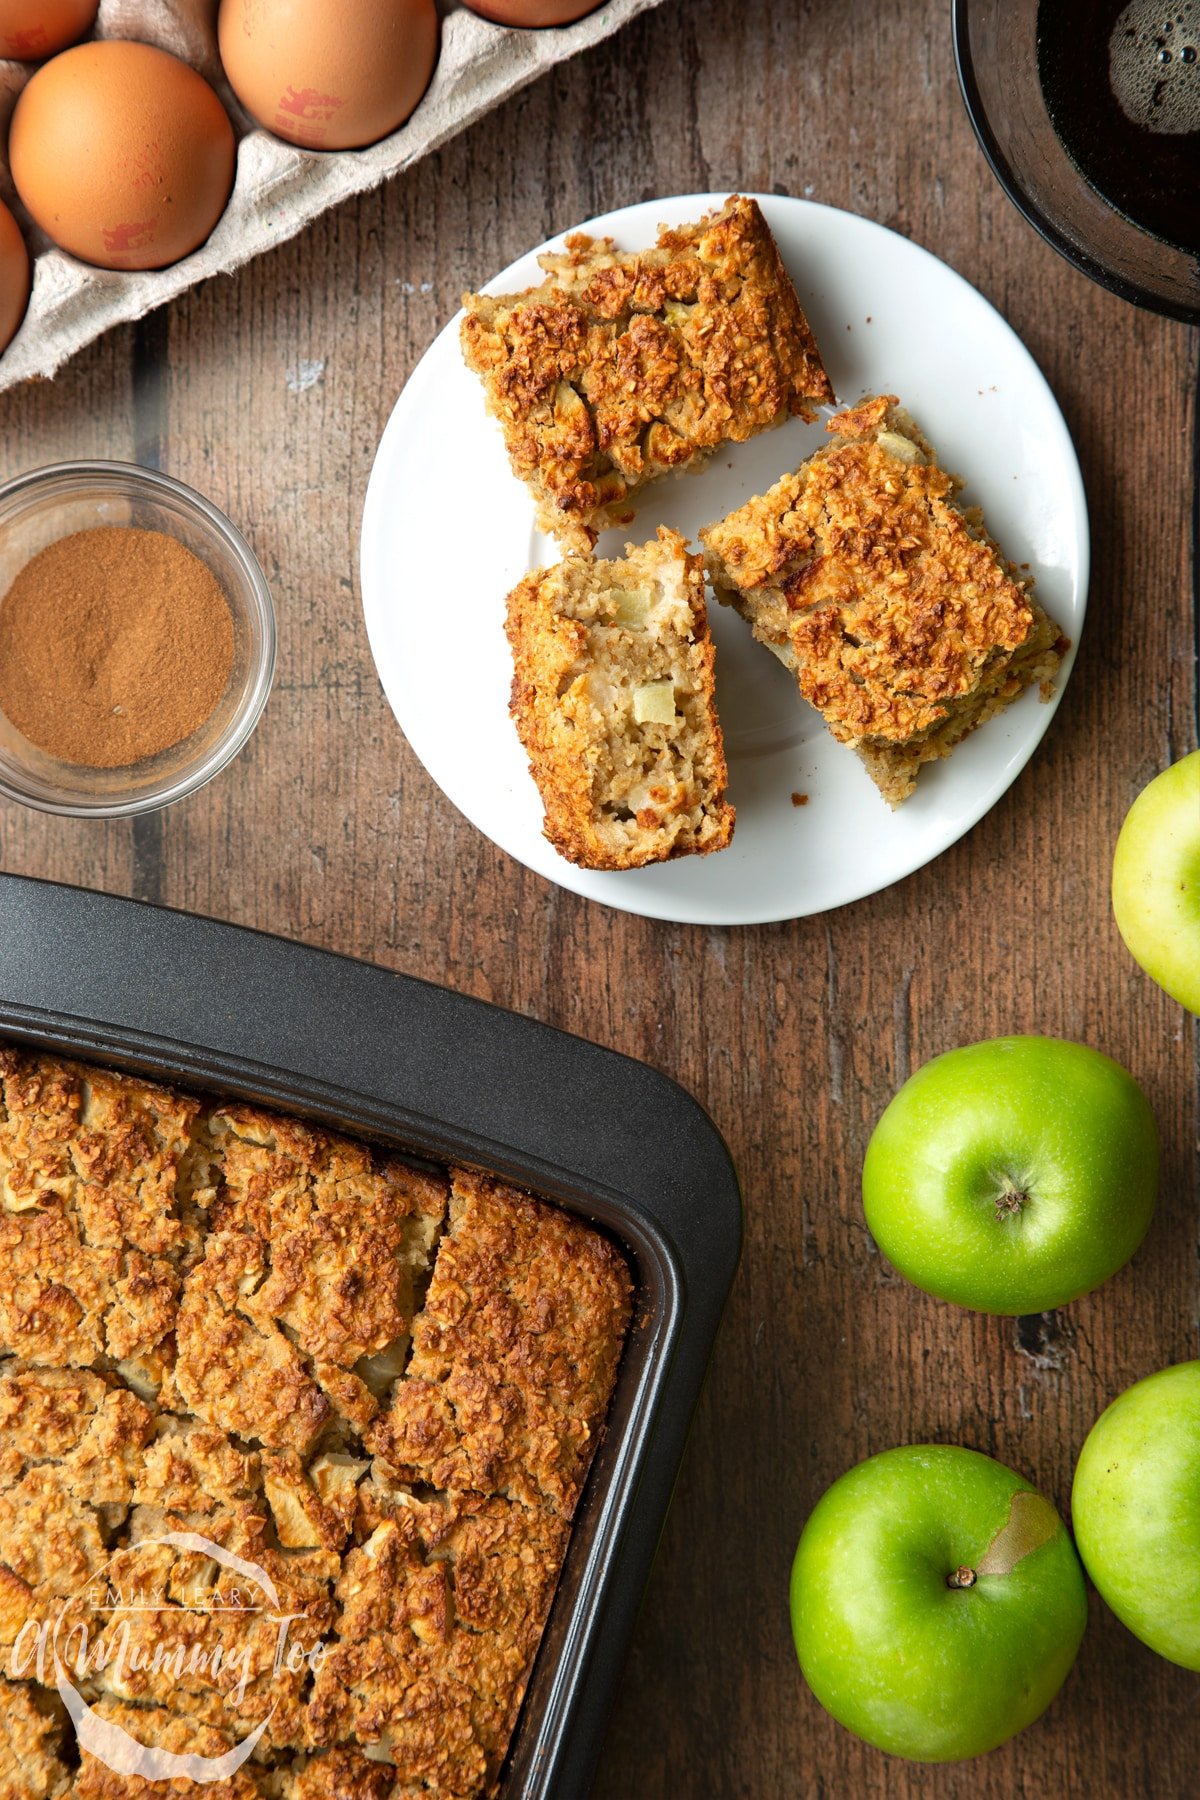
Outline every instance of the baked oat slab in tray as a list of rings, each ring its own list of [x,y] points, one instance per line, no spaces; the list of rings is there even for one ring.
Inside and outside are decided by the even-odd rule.
[[[894,807],[912,794],[921,765],[947,755],[968,733],[1001,710],[1034,682],[1049,700],[1067,642],[1032,595],[1032,582],[1005,560],[976,512],[956,505],[961,480],[939,468],[934,450],[894,396],[875,396],[832,418],[826,428],[834,440],[768,490],[700,533],[715,593],[747,618],[756,637],[795,673],[802,695],[821,713],[834,736],[856,749],[886,800]]]
[[[204,1102],[131,1078],[0,1047],[0,1796],[121,1800],[166,1789],[88,1747],[103,1726],[134,1747],[214,1759],[233,1754],[262,1726],[251,1756],[217,1783],[184,1781],[178,1790],[286,1800],[467,1800],[494,1790],[565,1554],[573,1515],[606,1415],[631,1309],[631,1280],[622,1256],[606,1238],[571,1215],[475,1171],[419,1172],[394,1155],[248,1105]],[[36,1646],[41,1624],[69,1647],[68,1670],[87,1711],[78,1742]]]
[[[547,277],[541,286],[516,295],[465,294],[461,340],[466,363],[482,378],[489,410],[500,422],[512,467],[535,496],[539,526],[571,549],[586,550],[605,527],[630,521],[634,494],[661,475],[697,468],[722,442],[740,442],[795,415],[811,418],[815,404],[834,400],[813,334],[757,202],[734,195],[720,211],[683,228],[662,228],[655,249],[629,253],[581,233],[568,237],[564,252],[539,258]]]

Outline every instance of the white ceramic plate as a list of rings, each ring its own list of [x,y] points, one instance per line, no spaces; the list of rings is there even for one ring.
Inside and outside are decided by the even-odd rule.
[[[486,417],[481,386],[461,361],[457,318],[440,334],[411,376],[384,431],[368,489],[361,548],[364,609],[371,647],[386,695],[414,751],[448,797],[478,828],[519,861],[571,890],[627,911],[680,922],[731,925],[790,919],[843,905],[897,881],[938,855],[971,827],[1007,789],[1036,748],[1054,711],[1032,691],[965,741],[948,760],[925,767],[913,798],[890,812],[854,752],[836,743],[787,675],[730,609],[711,604],[718,700],[737,820],[733,844],[724,852],[618,874],[580,870],[559,856],[541,834],[542,807],[507,710],[512,667],[502,627],[506,594],[527,570],[559,559],[555,544],[534,529],[532,500],[508,467],[498,426]],[[1014,561],[1031,565],[1041,602],[1075,644],[1082,628],[1088,578],[1088,525],[1080,470],[1064,420],[1040,369],[1004,319],[963,279],[917,245],[864,218],[796,199],[758,195],[816,335],[841,404],[880,390],[898,395],[936,446],[943,466],[967,476],[966,503],[982,504],[989,528]],[[626,538],[644,541],[664,522],[697,542],[697,530],[763,490],[824,440],[823,421],[797,422],[717,453],[703,473],[662,481],[645,492],[635,524],[602,535],[597,553],[617,556]],[[660,224],[693,221],[725,200],[721,193],[657,200],[612,213],[581,228],[632,249],[653,245]],[[487,285],[495,292],[521,291],[542,279],[533,251]]]

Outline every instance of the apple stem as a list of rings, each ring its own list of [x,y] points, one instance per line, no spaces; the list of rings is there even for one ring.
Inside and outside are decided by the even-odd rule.
[[[947,1576],[947,1586],[953,1589],[968,1589],[974,1585],[977,1578],[976,1571],[968,1566],[960,1566]]]
[[[1020,1214],[1029,1199],[1028,1193],[1005,1177],[995,1201],[995,1221],[1001,1224],[1005,1219]]]

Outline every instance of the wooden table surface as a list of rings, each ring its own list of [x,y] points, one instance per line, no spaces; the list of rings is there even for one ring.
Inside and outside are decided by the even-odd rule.
[[[908,1440],[961,1441],[1011,1462],[1065,1506],[1075,1454],[1100,1408],[1136,1377],[1199,1352],[1196,1026],[1134,967],[1111,924],[1110,852],[1124,810],[1144,782],[1196,743],[1195,643],[1189,560],[1197,335],[1102,293],[1040,242],[993,183],[968,126],[954,81],[948,0],[668,0],[606,45],[557,71],[389,188],[327,215],[293,243],[85,350],[55,380],[0,397],[0,475],[72,455],[131,456],[199,486],[242,525],[266,568],[280,614],[280,674],[263,722],[242,759],[208,789],[157,819],[81,824],[0,806],[0,866],[258,925],[452,985],[648,1059],[698,1094],[730,1143],[745,1185],[746,1248],[604,1753],[595,1793],[607,1800],[724,1796],[1182,1796],[1196,1793],[1200,1738],[1198,1679],[1153,1657],[1097,1603],[1077,1668],[1048,1716],[1006,1749],[970,1766],[916,1771],[860,1745],[824,1715],[800,1679],[787,1626],[787,1575],[801,1521],[827,1483],[858,1458]],[[580,217],[663,193],[748,187],[805,195],[866,214],[930,247],[982,289],[1031,347],[1061,401],[1081,455],[1092,509],[1095,571],[1086,631],[1070,691],[1033,763],[967,839],[892,890],[821,918],[750,930],[679,928],[601,910],[522,870],[460,818],[415,761],[383,700],[362,629],[356,571],[359,518],[374,448],[399,388],[464,288]],[[1159,1215],[1133,1266],[1062,1314],[1014,1322],[977,1317],[927,1299],[886,1269],[865,1233],[857,1185],[870,1128],[900,1081],[935,1052],[1006,1031],[1046,1031],[1089,1042],[1125,1062],[1151,1095],[1166,1151]]]

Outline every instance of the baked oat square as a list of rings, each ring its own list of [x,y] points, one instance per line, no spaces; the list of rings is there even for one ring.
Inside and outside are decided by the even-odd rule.
[[[500,421],[512,467],[535,496],[539,525],[570,549],[587,550],[604,527],[632,519],[632,496],[660,475],[694,469],[722,442],[740,442],[797,414],[811,418],[813,404],[834,399],[815,340],[758,203],[734,195],[719,212],[679,229],[663,228],[654,250],[618,252],[612,240],[573,234],[564,252],[541,257],[547,280],[519,295],[465,294],[461,340],[467,365],[483,379],[489,412]]]
[[[629,1304],[628,1272],[612,1245],[568,1215],[473,1170],[453,1170],[449,1218],[422,1311],[414,1326],[412,1357],[393,1391],[390,1407],[365,1436],[380,1468],[395,1478],[440,1490],[504,1496],[530,1511],[545,1510],[568,1521],[573,1515],[595,1446],[597,1429],[614,1382]]]
[[[545,836],[570,861],[594,869],[628,869],[690,853],[706,853],[726,847],[733,833],[734,809],[724,800],[727,775],[721,732],[714,701],[712,640],[708,628],[701,560],[677,533],[660,528],[657,540],[610,561],[572,555],[556,566],[531,573],[509,594],[506,628],[515,661],[511,709],[545,808]]]
[[[64,1712],[57,1695],[0,1677],[0,1800],[54,1800],[69,1793],[72,1772],[61,1758],[64,1734]]]
[[[895,807],[912,794],[921,765],[947,755],[968,733],[997,713],[1035,681],[1049,699],[1067,642],[1033,597],[1032,583],[1006,562],[976,512],[956,505],[961,480],[939,468],[934,450],[894,396],[876,396],[833,418],[826,427],[834,439],[768,491],[701,532],[709,575],[718,598],[741,612],[757,638],[795,674],[803,696],[820,711],[835,737],[856,749],[886,800]]]

